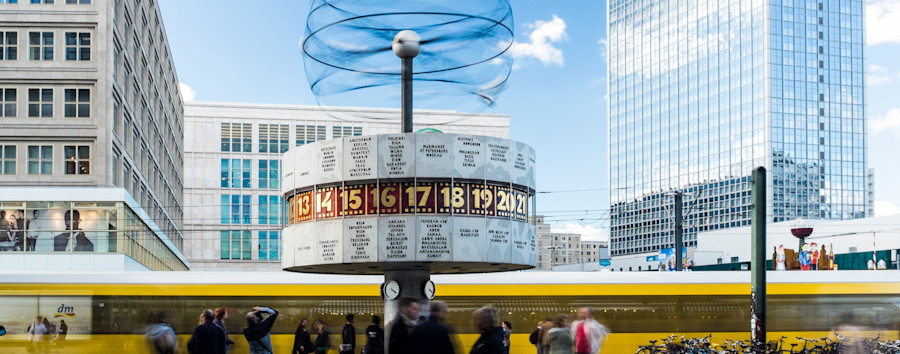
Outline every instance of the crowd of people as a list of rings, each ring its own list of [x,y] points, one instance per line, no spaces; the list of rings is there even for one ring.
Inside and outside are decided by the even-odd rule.
[[[35,321],[28,325],[25,332],[32,346],[30,351],[39,353],[46,352],[52,347],[57,346],[59,341],[65,341],[68,331],[68,326],[63,319],[58,324],[54,321],[50,321],[47,317],[37,316]],[[0,324],[0,336],[6,335],[6,328]]]
[[[578,319],[571,323],[568,315],[560,314],[553,318],[549,318],[539,323],[537,328],[530,337],[531,343],[535,345],[538,354],[591,354],[600,352],[602,345],[610,333],[608,329],[593,318],[593,310],[589,307],[583,307],[578,310]]]
[[[404,297],[397,300],[398,312],[385,329],[380,328],[381,318],[376,315],[371,316],[371,321],[364,333],[365,342],[360,349],[357,345],[357,338],[354,314],[348,314],[341,331],[341,344],[333,345],[327,323],[321,319],[315,321],[313,328],[308,330],[309,319],[300,319],[295,332],[291,354],[325,354],[334,348],[341,354],[384,354],[385,343],[390,354],[455,354],[461,347],[455,339],[456,330],[444,321],[449,309],[443,300],[430,301],[429,316],[420,316],[420,304],[414,298]],[[593,319],[591,308],[585,307],[578,310],[578,319],[571,323],[568,316],[560,315],[539,323],[537,328],[530,338],[538,354],[597,354],[609,333],[607,328]],[[512,322],[506,321],[500,322],[498,313],[493,307],[485,306],[473,312],[474,327],[480,335],[469,350],[469,354],[509,354],[511,345]],[[234,342],[230,339],[225,325],[228,315],[224,307],[215,310],[207,309],[202,312],[199,323],[187,344],[188,352],[196,354],[225,354]],[[254,307],[246,316],[246,327],[242,330],[251,354],[269,354],[274,353],[270,332],[278,316],[278,311],[265,307]],[[154,353],[173,353],[175,349],[175,334],[163,324],[161,328],[150,327],[147,334],[148,346]]]

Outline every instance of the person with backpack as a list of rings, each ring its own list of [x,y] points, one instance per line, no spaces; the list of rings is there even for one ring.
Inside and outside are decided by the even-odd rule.
[[[244,336],[248,342],[251,354],[273,354],[273,349],[270,336],[270,331],[276,320],[278,312],[267,307],[254,307],[252,311],[248,312],[246,317],[248,326],[243,331]]]
[[[529,342],[534,345],[535,345],[537,354],[542,354],[543,349],[541,343],[541,333],[543,321],[539,321],[537,327],[529,336]]]
[[[373,314],[371,324],[366,329],[366,334],[367,340],[364,349],[365,354],[384,354],[384,330],[380,327],[381,317]]]

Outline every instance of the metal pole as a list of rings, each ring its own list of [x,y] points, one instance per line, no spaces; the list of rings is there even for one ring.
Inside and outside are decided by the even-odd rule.
[[[676,260],[676,271],[683,271],[683,258],[682,254],[683,246],[683,229],[682,225],[683,221],[683,201],[682,203],[683,193],[680,191],[675,192],[675,245],[674,249]]]
[[[764,167],[758,167],[752,171],[751,210],[751,233],[752,237],[751,248],[751,346],[757,350],[765,350],[767,341],[766,336],[766,228],[766,171]]]
[[[412,88],[413,82],[412,78],[413,74],[413,58],[402,58],[401,85],[402,83],[402,105],[401,109],[402,121],[402,133],[409,133],[413,132],[412,105]]]

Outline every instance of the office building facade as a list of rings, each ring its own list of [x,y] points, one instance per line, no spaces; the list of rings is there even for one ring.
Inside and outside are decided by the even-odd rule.
[[[182,234],[183,109],[175,69],[158,7],[154,1],[126,0],[104,1],[93,0],[21,1],[0,1],[0,132],[0,264],[0,270],[187,270],[189,265],[181,254]]]
[[[185,188],[185,229],[190,230],[185,243],[185,252],[193,270],[218,270],[273,271],[281,269],[281,247],[284,212],[280,181],[283,155],[290,147],[342,137],[400,132],[399,111],[391,109],[324,107],[283,105],[187,102],[185,106],[186,133],[185,146],[186,181]],[[441,111],[416,111],[414,132],[420,130],[482,135],[509,138],[509,115],[469,114]]]
[[[766,207],[769,223],[798,219],[848,219],[865,217],[872,196],[867,193],[867,153],[865,107],[864,4],[861,0],[816,0],[796,1],[740,0],[729,1],[615,0],[609,1],[609,104],[611,255],[641,254],[674,247],[674,202],[671,192],[679,191],[693,194],[684,199],[686,247],[696,245],[697,232],[750,225],[750,171],[760,165],[768,170]]]
[[[609,260],[609,242],[593,240],[584,240],[583,235],[574,233],[552,233],[549,224],[544,222],[544,216],[537,215],[531,219],[536,228],[537,248],[537,262],[536,269],[551,270],[555,266],[585,264],[599,264],[600,260]]]

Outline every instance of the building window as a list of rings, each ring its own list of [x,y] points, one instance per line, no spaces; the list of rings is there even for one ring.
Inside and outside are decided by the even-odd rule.
[[[279,225],[281,218],[281,205],[282,205],[280,196],[272,196],[260,195],[258,199],[259,201],[258,207],[259,215],[259,224]]]
[[[53,40],[54,32],[29,32],[29,60],[53,60]]]
[[[0,60],[17,60],[17,32],[4,32],[0,31]]]
[[[289,147],[289,125],[265,124],[260,124],[259,129],[259,152],[264,153],[283,153],[287,151]]]
[[[4,117],[8,118],[16,116],[16,99],[17,93],[16,89],[9,89],[11,88],[4,89],[0,88],[0,108],[0,117]]]
[[[64,146],[65,174],[70,175],[75,175],[90,174],[90,146]]]
[[[64,116],[68,118],[85,118],[90,117],[90,89],[64,89]]]
[[[251,152],[252,136],[252,124],[230,123],[221,123],[221,151],[226,152]]]
[[[53,113],[53,89],[28,89],[28,117],[52,117]]]
[[[221,231],[221,259],[238,259],[247,260],[251,259],[251,235],[250,231],[244,231],[236,230],[234,231]]]
[[[33,175],[48,175],[52,174],[52,146],[48,145],[43,145],[39,146],[31,145],[27,147],[28,163],[28,174]]]
[[[53,4],[54,2],[54,0],[31,0],[31,4]]]
[[[91,51],[90,47],[91,37],[89,32],[65,32],[65,56],[67,61],[71,61],[80,60],[84,61],[91,60]]]
[[[66,4],[91,4],[91,0],[66,0]]]
[[[18,2],[18,0],[0,0],[0,4],[5,4],[3,3],[10,4],[17,4]]]
[[[259,231],[258,238],[259,236],[259,241],[258,260],[279,260],[279,231]]]
[[[250,224],[251,217],[250,210],[251,195],[221,195],[221,222],[224,224]]]
[[[16,174],[16,145],[0,145],[0,174],[7,175],[11,175]]]
[[[251,159],[221,159],[221,188],[251,188]]]
[[[280,173],[278,160],[261,160],[259,162],[259,188],[270,189],[279,189],[279,183]]]
[[[345,136],[358,136],[362,135],[362,127],[347,127],[333,126],[333,138],[337,138]]]
[[[320,125],[298,125],[296,128],[296,145],[298,146],[318,141],[325,140],[326,136],[326,126]]]

